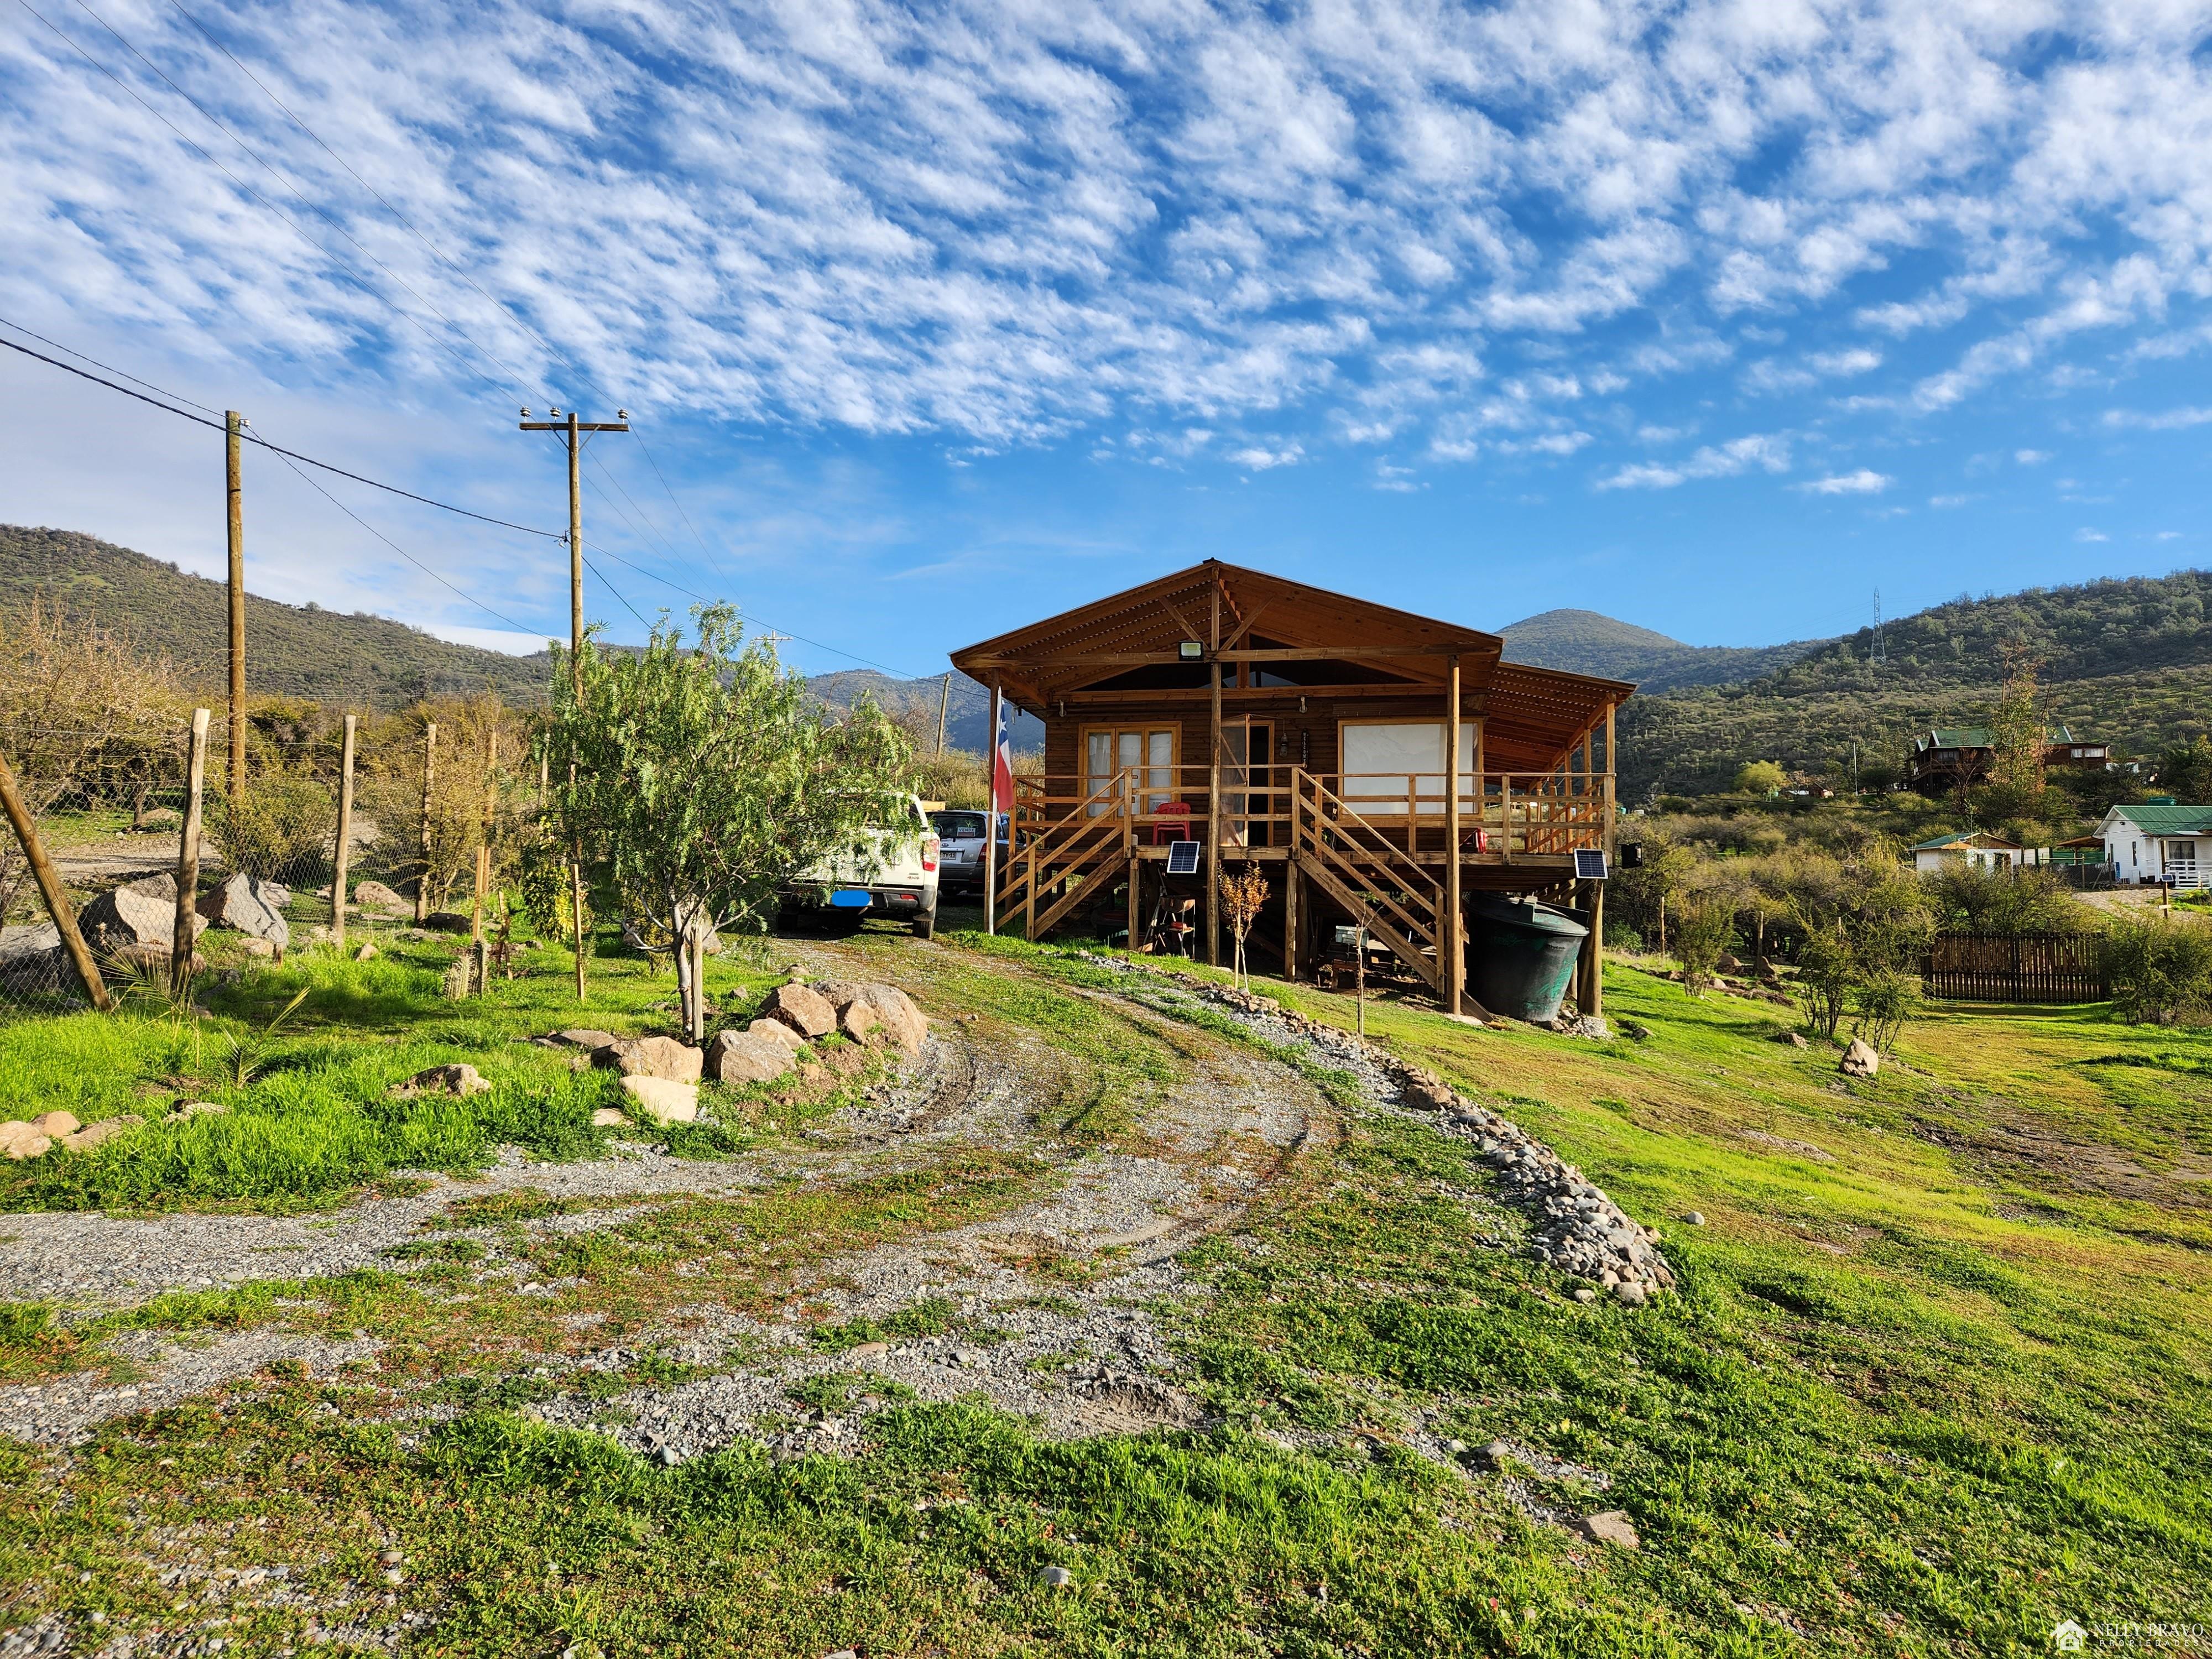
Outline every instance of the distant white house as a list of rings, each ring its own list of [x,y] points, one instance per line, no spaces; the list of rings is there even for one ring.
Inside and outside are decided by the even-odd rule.
[[[1933,873],[1956,863],[1984,868],[2015,867],[2032,860],[2028,850],[1985,832],[1961,832],[1939,836],[1914,846],[1911,849],[1916,872],[1923,874]]]
[[[2160,804],[2119,805],[2112,807],[2097,830],[2117,884],[2169,884],[2179,889],[2207,886],[2208,865],[2212,865],[2212,806]]]

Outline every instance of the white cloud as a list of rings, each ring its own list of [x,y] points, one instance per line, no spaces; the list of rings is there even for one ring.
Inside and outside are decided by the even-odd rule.
[[[1596,481],[1595,488],[1601,490],[1644,488],[1670,489],[1687,481],[1736,476],[1757,467],[1775,474],[1787,470],[1790,464],[1788,440],[1780,434],[1752,434],[1722,445],[1703,447],[1686,460],[1677,465],[1642,464],[1626,466]]]
[[[1895,481],[1892,477],[1863,468],[1847,474],[1836,475],[1803,483],[1792,487],[1809,493],[1827,495],[1876,494],[1888,489]]]
[[[1273,449],[1259,445],[1252,445],[1229,452],[1227,459],[1240,468],[1255,471],[1294,465],[1303,459],[1304,452],[1301,444],[1292,442]]]
[[[2110,538],[2106,532],[2089,527],[2081,527],[2075,532],[2074,539],[2083,544],[2094,544],[2107,542]]]
[[[1968,504],[1974,497],[1961,494],[1934,495],[1929,498],[1929,506],[1935,508],[1946,509],[1960,507]]]
[[[2021,448],[2015,451],[2014,458],[2020,465],[2033,466],[2045,464],[2052,459],[2052,453],[2030,448]]]
[[[2160,411],[2147,412],[2115,409],[2106,410],[2102,417],[2105,425],[2114,428],[2131,428],[2149,430],[2169,430],[2190,428],[2212,422],[2212,409],[2185,406]]]

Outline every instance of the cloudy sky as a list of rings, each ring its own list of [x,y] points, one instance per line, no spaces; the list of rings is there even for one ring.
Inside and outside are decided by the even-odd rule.
[[[501,518],[559,530],[566,505],[558,447],[514,428],[520,406],[631,410],[638,434],[599,440],[586,465],[590,610],[621,635],[711,594],[793,635],[800,661],[933,672],[950,647],[1212,555],[1486,626],[1560,605],[1594,607],[1702,644],[1814,637],[1956,595],[2201,564],[2212,356],[2212,6],[2175,1],[1486,4],[921,3],[393,5],[160,0],[19,0],[0,16],[0,334],[56,356],[26,330],[210,409],[240,408],[267,439]],[[562,550],[326,479],[353,519],[266,455],[252,455],[246,486],[252,585],[276,597],[395,615],[463,637],[565,629]],[[219,436],[3,352],[0,519],[84,529],[205,572],[222,561]]]

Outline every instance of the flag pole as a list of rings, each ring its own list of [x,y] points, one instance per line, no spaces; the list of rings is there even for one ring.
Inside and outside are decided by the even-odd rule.
[[[996,847],[999,806],[998,772],[1003,718],[1003,694],[1000,680],[994,673],[992,679],[988,740],[991,749],[986,763],[989,778],[984,842],[985,870],[984,890],[985,929],[987,935],[995,935]]]

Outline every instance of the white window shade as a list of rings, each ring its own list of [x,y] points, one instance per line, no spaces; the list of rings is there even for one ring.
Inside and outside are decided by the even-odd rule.
[[[1441,814],[1444,809],[1444,725],[1443,721],[1380,724],[1347,724],[1341,727],[1342,799],[1357,809],[1374,814],[1387,813],[1394,804],[1402,812],[1410,793],[1419,811]],[[1474,775],[1475,732],[1472,722],[1462,721],[1459,735],[1462,811],[1474,811],[1479,790]]]

